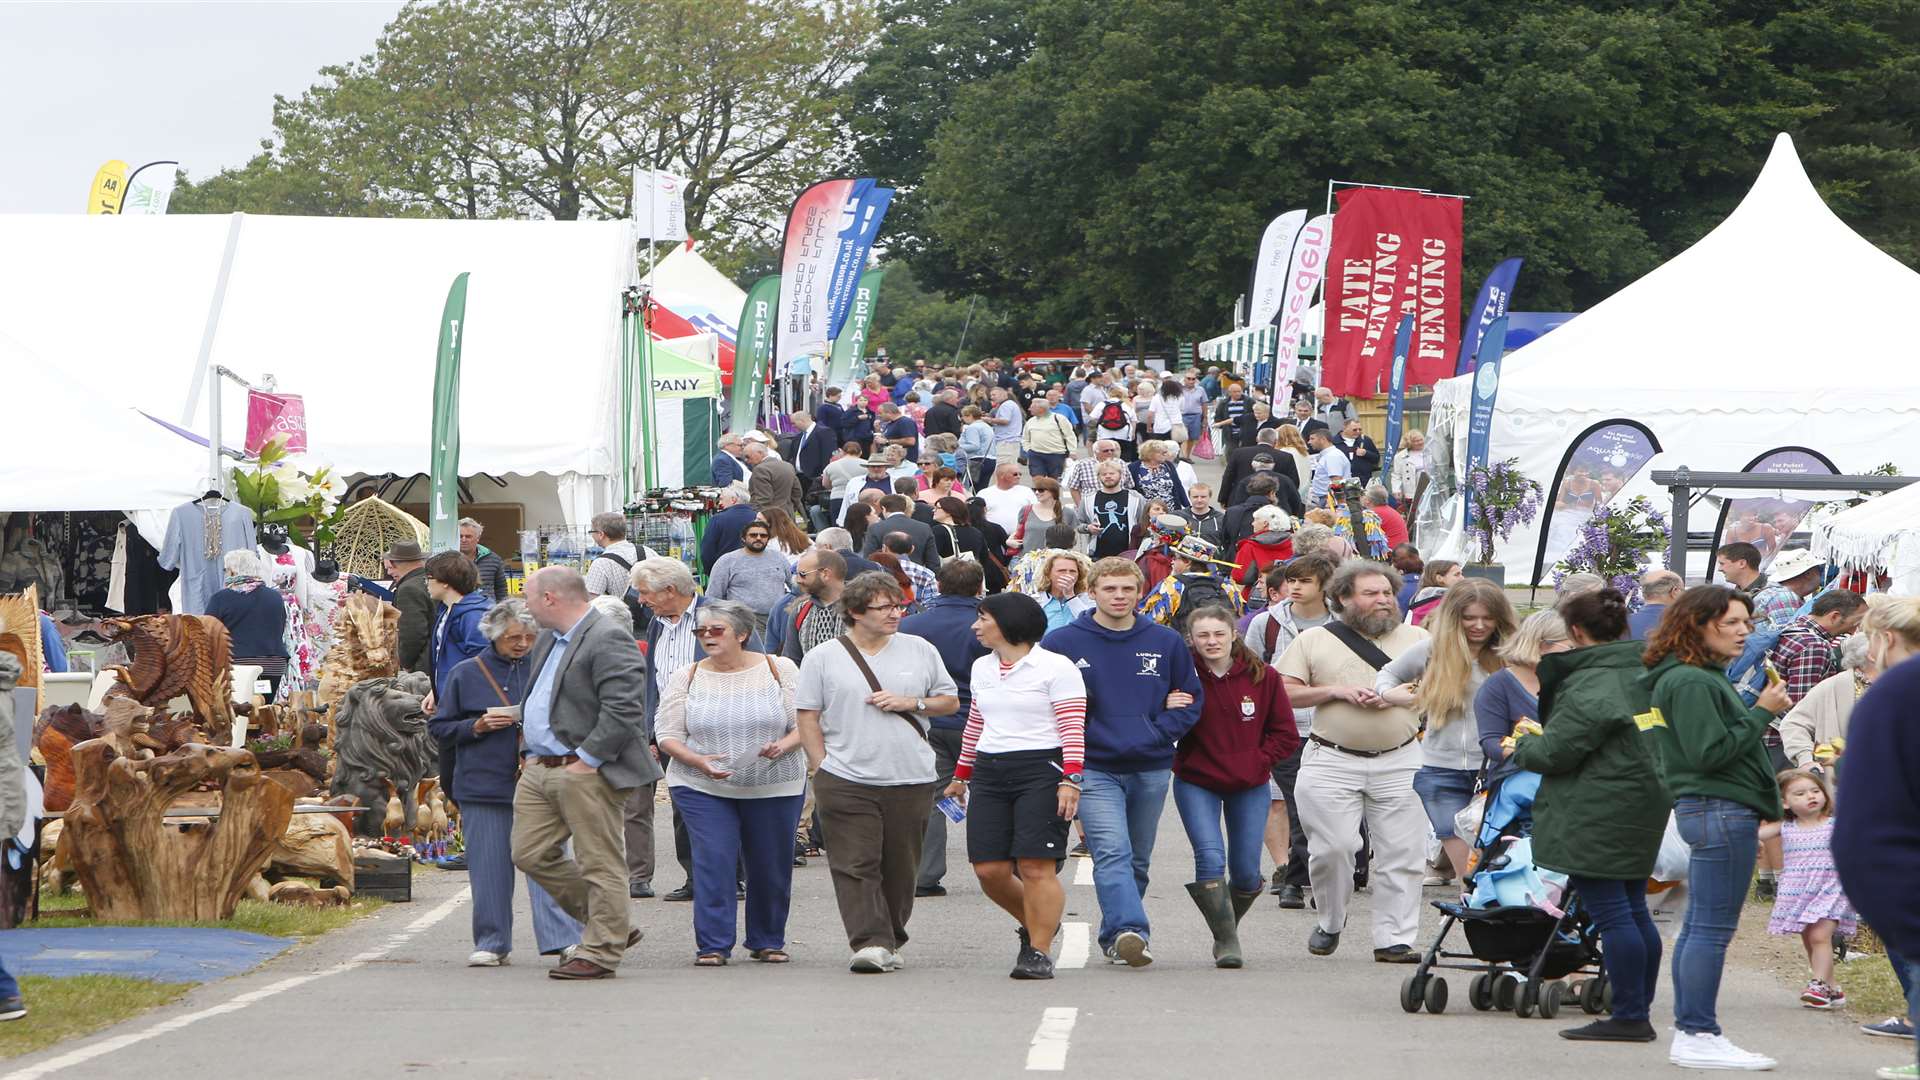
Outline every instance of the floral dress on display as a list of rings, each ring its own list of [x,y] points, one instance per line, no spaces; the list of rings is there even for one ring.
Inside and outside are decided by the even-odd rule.
[[[306,569],[297,557],[295,548],[290,547],[287,551],[276,554],[264,550],[260,552],[267,568],[266,579],[281,595],[286,612],[283,640],[289,658],[285,675],[281,681],[275,703],[286,703],[294,693],[311,688],[315,684],[318,668],[330,627],[318,618],[318,605],[311,602],[311,593],[331,588],[313,583]]]

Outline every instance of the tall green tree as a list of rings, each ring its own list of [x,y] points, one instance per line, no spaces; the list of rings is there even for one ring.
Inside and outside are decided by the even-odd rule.
[[[872,28],[864,5],[823,6],[802,0],[449,0],[410,4],[390,23],[369,56],[321,70],[323,80],[298,99],[278,99],[268,160],[197,186],[185,205],[208,210],[216,192],[258,202],[315,186],[402,213],[468,218],[625,216],[630,211],[632,167],[664,168],[685,176],[689,229],[738,238],[771,230],[794,192],[814,178],[835,140],[837,95]]]
[[[867,343],[869,353],[884,348],[891,360],[908,360],[923,356],[936,365],[948,364],[958,355],[963,364],[992,355],[1016,351],[1019,344],[1010,334],[1007,322],[987,303],[979,303],[977,297],[948,298],[923,286],[912,267],[901,260],[884,263],[887,272]]]

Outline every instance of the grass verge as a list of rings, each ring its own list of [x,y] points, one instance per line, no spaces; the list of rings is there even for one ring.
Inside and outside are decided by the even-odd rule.
[[[1906,1003],[1885,953],[1876,949],[1875,954],[1836,963],[1834,979],[1847,994],[1848,1011],[1864,1022],[1876,1022],[1889,1016],[1906,1016]],[[1796,995],[1809,978],[1806,953],[1798,935],[1771,935],[1765,929],[1773,907],[1770,901],[1750,898],[1742,917],[1736,941],[1785,987]]]
[[[190,983],[160,983],[119,976],[90,975],[69,977],[25,976],[19,979],[29,1012],[26,1018],[0,1025],[0,1058],[19,1056],[47,1048],[63,1040],[83,1036],[179,998],[196,984]]]
[[[242,899],[231,919],[117,924],[122,925],[168,925],[205,927],[235,930],[274,936],[309,938],[338,929],[384,905],[385,901],[369,898],[355,898],[347,906],[316,908]],[[42,897],[41,919],[25,924],[29,928],[69,928],[101,925],[85,912],[85,899],[77,893],[59,897]]]

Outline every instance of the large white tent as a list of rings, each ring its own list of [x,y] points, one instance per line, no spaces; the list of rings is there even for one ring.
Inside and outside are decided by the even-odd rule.
[[[1490,456],[1495,461],[1516,457],[1523,473],[1547,485],[1573,437],[1594,423],[1613,418],[1636,419],[1653,429],[1665,449],[1626,493],[1648,492],[1654,468],[1736,471],[1757,455],[1784,445],[1806,446],[1826,454],[1845,472],[1865,472],[1889,460],[1910,473],[1920,468],[1920,446],[1910,437],[1920,419],[1920,367],[1900,344],[1899,321],[1920,308],[1920,276],[1866,241],[1838,219],[1815,191],[1787,135],[1781,134],[1747,197],[1726,220],[1686,251],[1505,360],[1491,429]],[[1470,377],[1445,380],[1435,393],[1436,419],[1452,425],[1456,461],[1463,462]],[[1531,568],[1537,534],[1529,528],[1517,531],[1498,553],[1508,568]],[[1456,530],[1435,548],[1458,550]]]
[[[218,385],[230,445],[239,443],[245,416],[245,389],[205,374],[200,355],[253,381],[273,373],[281,391],[304,395],[312,456],[343,474],[426,471],[436,347],[446,292],[459,272],[471,274],[462,336],[461,473],[551,477],[570,521],[613,505],[619,468],[620,289],[636,281],[635,237],[627,222],[476,221],[228,216],[0,215],[0,328],[54,370],[89,387],[99,410],[131,406],[204,434],[211,387]],[[92,475],[74,475],[75,485],[97,483]],[[188,480],[203,480],[204,464]]]

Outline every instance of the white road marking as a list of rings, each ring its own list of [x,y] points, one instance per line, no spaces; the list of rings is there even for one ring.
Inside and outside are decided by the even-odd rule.
[[[1094,867],[1092,858],[1081,858],[1075,860],[1076,865],[1074,874],[1073,885],[1091,885],[1094,881]]]
[[[1061,1071],[1065,1070],[1071,1032],[1077,1019],[1078,1009],[1074,1007],[1051,1007],[1046,1009],[1030,1046],[1026,1066],[1027,1071]]]
[[[0,1076],[0,1080],[36,1080],[211,1018],[238,1011],[258,1002],[314,981],[355,969],[382,958],[447,917],[468,898],[468,891],[464,890],[387,938],[386,944],[319,971],[286,978],[199,1011],[167,1019],[142,1030],[104,1040],[58,1056],[41,1063]]]
[[[1084,968],[1088,961],[1090,953],[1090,925],[1085,922],[1067,922],[1062,925],[1060,937],[1061,943],[1059,958],[1055,965],[1056,969]]]

